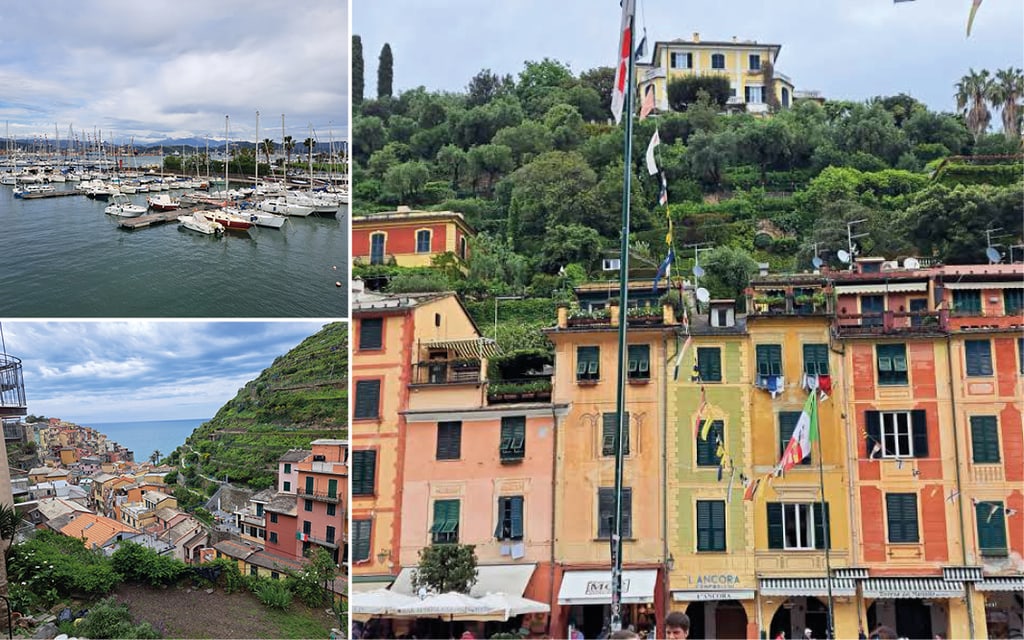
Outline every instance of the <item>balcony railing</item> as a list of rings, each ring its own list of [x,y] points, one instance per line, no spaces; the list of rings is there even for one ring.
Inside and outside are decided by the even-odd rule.
[[[0,352],[0,416],[18,416],[25,415],[27,406],[26,402],[21,360],[15,357]]]
[[[932,335],[946,333],[949,329],[949,312],[944,310],[934,311],[919,311],[901,312],[888,310],[881,312],[857,314],[843,314],[836,316],[834,326],[835,334],[841,337],[895,335]]]
[[[482,383],[482,372],[481,361],[477,359],[463,359],[461,360],[433,360],[414,364],[413,384],[430,385],[442,385],[456,383]]]
[[[309,542],[314,544],[332,549],[337,549],[338,545],[337,540],[333,539],[320,538],[309,535],[308,540]]]
[[[304,488],[297,491],[297,497],[309,499],[335,504],[341,503],[340,497],[336,494],[332,495],[328,493],[320,492],[307,492]]]

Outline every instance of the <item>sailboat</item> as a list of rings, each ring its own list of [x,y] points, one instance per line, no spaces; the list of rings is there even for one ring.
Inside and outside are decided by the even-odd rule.
[[[273,212],[262,210],[250,212],[250,219],[255,225],[272,228],[281,228],[286,220],[286,218]],[[260,143],[259,134],[259,112],[257,109],[256,114],[256,153],[254,189],[254,193],[259,194],[260,190],[259,179],[259,147]]]

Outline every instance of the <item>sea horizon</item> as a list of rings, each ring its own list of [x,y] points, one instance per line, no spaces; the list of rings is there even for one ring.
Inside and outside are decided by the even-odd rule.
[[[181,418],[179,419],[151,420],[135,420],[112,422],[82,421],[75,419],[66,419],[70,422],[92,428],[132,451],[137,462],[146,461],[154,450],[160,451],[163,457],[169,455],[173,450],[182,445],[187,437],[199,426],[212,418]]]

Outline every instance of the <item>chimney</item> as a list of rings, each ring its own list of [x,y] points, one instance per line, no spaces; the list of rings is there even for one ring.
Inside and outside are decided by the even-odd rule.
[[[693,36],[692,40],[695,44],[700,42],[700,36],[699,32],[693,32]]]

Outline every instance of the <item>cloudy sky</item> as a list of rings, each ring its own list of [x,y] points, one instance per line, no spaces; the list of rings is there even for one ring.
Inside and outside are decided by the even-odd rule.
[[[775,68],[792,78],[798,90],[820,90],[829,98],[857,100],[906,92],[938,111],[954,111],[953,86],[970,68],[991,70],[1024,64],[1024,3],[1020,0],[987,0],[980,8],[969,40],[964,36],[971,0],[920,0],[898,3],[888,0],[778,0],[772,3],[748,0],[637,0],[637,28],[646,27],[649,43],[690,37],[697,31],[703,40],[747,39],[783,45]],[[620,12],[618,0],[577,0],[555,3],[545,0],[482,2],[478,0],[375,0],[353,4],[353,30],[363,38],[367,97],[376,97],[378,56],[384,42],[390,42],[395,60],[394,85],[398,91],[423,85],[432,90],[462,90],[473,75],[484,67],[501,74],[520,72],[523,61],[549,57],[569,64],[574,73],[615,63]]]
[[[6,352],[22,360],[29,414],[63,418],[78,423],[197,418],[209,418],[243,386],[280,356],[323,327],[321,322],[113,322],[49,322],[5,321],[2,326]]]
[[[349,55],[348,0],[303,0],[300,4],[270,0],[80,0],[50,4],[45,10],[33,2],[5,2],[0,17],[0,125],[9,120],[12,137],[55,136],[55,122],[61,139],[67,138],[69,125],[77,131],[102,131],[105,139],[127,142],[132,135],[138,141],[208,135],[223,138],[226,114],[230,116],[232,139],[254,139],[257,109],[261,112],[260,138],[281,139],[281,114],[285,114],[288,135],[304,140],[312,123],[317,139],[327,141],[330,127],[336,141],[347,135]]]

